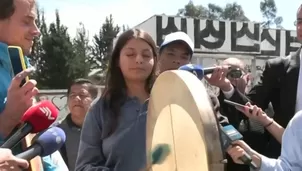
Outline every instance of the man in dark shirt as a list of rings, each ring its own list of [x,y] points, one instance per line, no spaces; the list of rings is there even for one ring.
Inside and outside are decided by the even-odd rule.
[[[65,144],[60,151],[62,156],[70,171],[73,171],[75,168],[75,164],[77,156],[80,137],[82,125],[87,112],[92,102],[98,95],[98,90],[93,84],[90,80],[84,79],[78,79],[73,82],[69,88],[67,93],[68,101],[67,100],[69,110],[70,112],[64,120],[58,126],[63,129],[66,134],[66,140]]]

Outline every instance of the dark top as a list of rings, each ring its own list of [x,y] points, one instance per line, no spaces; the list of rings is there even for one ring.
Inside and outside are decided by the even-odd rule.
[[[74,124],[71,118],[71,116],[69,113],[66,118],[62,121],[62,123],[57,126],[61,128],[64,130],[64,131],[66,135],[66,139],[65,143],[61,149],[59,150],[64,160],[70,171],[74,171],[75,168],[75,164],[77,156],[79,144],[80,140],[81,128]]]
[[[268,60],[266,64],[260,80],[250,91],[246,96],[236,91],[230,99],[239,103],[244,104],[250,100],[254,104],[263,109],[267,109],[270,102],[271,102],[274,111],[274,115],[273,117],[275,121],[285,128],[290,120],[295,114],[297,87],[298,79],[299,75],[300,61],[299,55],[301,50],[300,48],[296,53],[290,56],[286,57],[280,57]],[[279,157],[281,151],[281,147],[280,143],[275,140],[267,131],[265,134],[268,139],[268,144],[261,144],[253,137],[255,145],[254,147],[256,151],[263,154],[268,157],[275,158]],[[238,123],[242,119],[244,115],[239,112],[233,114],[233,118],[228,117],[231,123]],[[259,148],[257,151],[256,147]]]

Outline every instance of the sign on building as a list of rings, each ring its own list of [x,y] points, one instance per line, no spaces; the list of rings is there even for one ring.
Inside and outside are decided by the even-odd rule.
[[[275,29],[262,29],[259,23],[251,22],[221,21],[203,19],[199,19],[179,17],[172,17],[164,15],[155,15],[135,27],[140,28],[151,34],[151,35],[158,45],[162,43],[164,36],[172,32],[179,31],[179,30],[187,33],[193,41],[195,45],[195,53],[204,53],[227,54],[248,54],[260,57],[270,57],[285,56],[292,52],[297,50],[301,46],[296,39],[296,31]]]
[[[212,66],[215,64],[220,64],[225,58],[232,57],[240,58],[246,65],[247,70],[252,73],[252,80],[250,83],[251,86],[259,80],[265,65],[266,59],[288,55],[292,52],[295,52],[301,45],[296,38],[296,31],[291,30],[273,29],[262,29],[260,23],[252,22],[220,21],[216,20],[200,19],[185,17],[181,17],[161,15],[154,15],[145,21],[134,27],[139,28],[149,33],[155,41],[158,46],[162,43],[165,36],[171,32],[180,31],[187,33],[194,43],[195,47],[192,63],[200,64],[206,67]]]

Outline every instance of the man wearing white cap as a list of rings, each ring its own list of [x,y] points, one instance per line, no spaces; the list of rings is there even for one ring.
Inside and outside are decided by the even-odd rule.
[[[168,70],[174,70],[179,68],[180,66],[185,65],[190,63],[193,56],[194,50],[194,44],[190,38],[186,33],[178,31],[167,35],[164,40],[160,47],[159,52],[159,63],[158,65],[160,73],[161,73]],[[227,117],[223,116],[224,115],[220,114],[224,112],[220,110],[220,104],[218,98],[212,92],[208,92],[211,100],[212,102],[214,112],[216,115],[221,125],[224,126],[229,124]],[[244,165],[239,165],[237,164],[235,170],[234,170],[233,166],[229,167],[228,169],[232,170],[232,171],[238,170],[242,171],[247,170],[249,170],[249,167]],[[233,161],[231,160],[227,162],[229,162],[233,163]],[[228,110],[227,112],[228,112],[232,113],[233,112]]]
[[[163,72],[167,70],[176,69],[183,65],[189,64],[192,58],[194,49],[194,45],[192,41],[188,35],[186,33],[178,31],[167,35],[164,40],[160,47],[159,52],[159,66],[160,72]]]
[[[178,31],[178,32],[171,33],[166,36],[163,42],[160,47],[159,52],[159,72],[161,73],[168,70],[175,70],[179,68],[180,66],[185,65],[190,63],[193,55],[194,49],[194,45],[192,41],[188,35],[186,33]],[[216,114],[219,121],[222,125],[224,125],[228,124],[228,122],[227,118],[221,115],[220,112],[220,106],[219,102],[217,98],[214,94],[210,93],[209,94],[209,95],[212,101],[213,107],[213,109]]]

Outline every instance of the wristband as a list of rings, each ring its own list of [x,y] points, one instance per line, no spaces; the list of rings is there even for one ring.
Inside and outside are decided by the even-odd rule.
[[[273,124],[274,122],[274,120],[273,120],[265,126],[263,127],[266,128]]]

